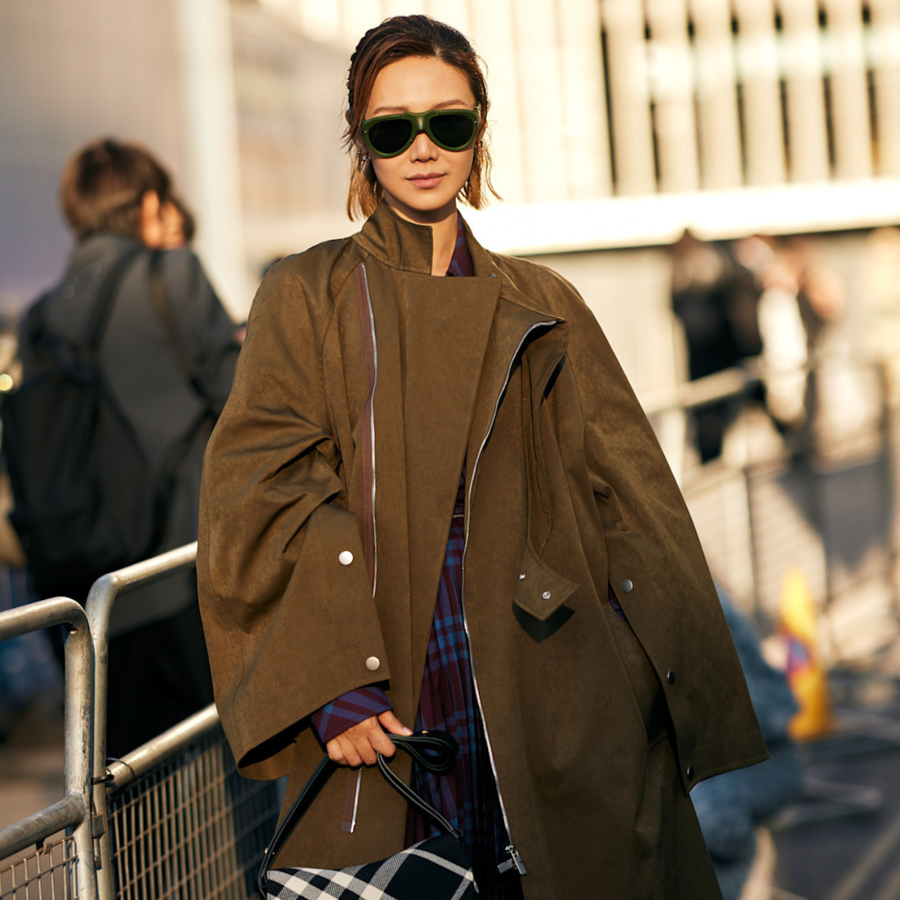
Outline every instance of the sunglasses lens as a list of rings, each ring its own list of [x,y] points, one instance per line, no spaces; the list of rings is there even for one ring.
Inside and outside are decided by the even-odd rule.
[[[403,119],[389,119],[373,123],[368,130],[368,141],[372,148],[378,153],[389,155],[399,153],[410,140],[413,125],[408,121]]]
[[[471,119],[463,115],[447,112],[432,117],[429,124],[432,133],[437,142],[447,149],[462,149],[470,143],[474,136],[476,125]]]

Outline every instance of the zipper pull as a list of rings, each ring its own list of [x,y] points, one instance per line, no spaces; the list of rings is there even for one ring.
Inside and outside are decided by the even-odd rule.
[[[515,868],[519,875],[526,875],[526,869],[514,845],[510,844],[505,848],[505,852],[509,855],[510,859],[502,861],[498,866],[498,873],[502,874]]]

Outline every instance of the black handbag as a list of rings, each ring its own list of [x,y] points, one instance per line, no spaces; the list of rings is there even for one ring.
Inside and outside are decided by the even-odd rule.
[[[277,829],[263,859],[257,880],[257,893],[262,900],[411,900],[473,900],[476,890],[473,873],[460,844],[462,833],[399,778],[390,768],[385,758],[378,753],[377,765],[385,780],[412,805],[438,825],[443,834],[422,841],[386,859],[336,870],[305,867],[271,869],[271,864],[290,834],[338,766],[326,755],[304,787]],[[426,732],[408,736],[388,735],[396,746],[406,752],[420,765],[434,774],[443,775],[450,771],[455,761],[457,746],[452,736],[442,732]]]

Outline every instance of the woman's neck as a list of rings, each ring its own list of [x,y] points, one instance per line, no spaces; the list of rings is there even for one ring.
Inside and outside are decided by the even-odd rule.
[[[445,219],[431,225],[432,229],[432,276],[444,276],[447,272],[455,249],[458,226],[458,215],[454,207],[452,215]]]
[[[427,213],[420,213],[409,208],[386,197],[387,204],[402,218],[415,223],[428,225],[432,230],[432,266],[431,275],[444,276],[449,268],[455,247],[458,223],[458,214],[455,202],[445,208]]]

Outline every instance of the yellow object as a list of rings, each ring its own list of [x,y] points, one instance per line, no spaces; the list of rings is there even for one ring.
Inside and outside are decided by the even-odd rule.
[[[800,709],[788,725],[789,734],[796,740],[807,741],[832,733],[834,726],[827,676],[820,660],[816,609],[805,573],[801,569],[795,568],[787,571],[784,577],[780,600],[780,618],[779,631],[788,643],[787,679]]]

